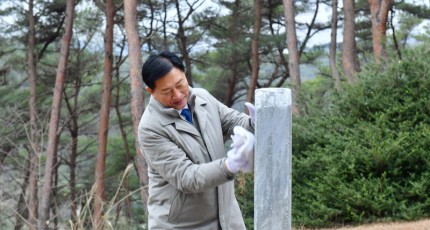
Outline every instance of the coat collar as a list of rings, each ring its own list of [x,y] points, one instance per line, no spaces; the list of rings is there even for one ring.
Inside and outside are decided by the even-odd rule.
[[[163,105],[152,96],[151,95],[148,107],[149,111],[156,111],[160,115],[158,118],[162,126],[166,126],[170,124],[175,124],[176,129],[184,131],[195,135],[200,136],[199,132],[194,126],[190,125],[185,121],[181,119],[179,113],[176,109],[163,107]],[[191,112],[196,114],[200,129],[204,129],[206,126],[208,114],[205,108],[207,101],[195,94],[193,88],[189,86],[189,96],[188,101]]]

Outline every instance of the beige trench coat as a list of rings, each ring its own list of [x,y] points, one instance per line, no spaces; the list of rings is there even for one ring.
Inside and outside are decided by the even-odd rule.
[[[139,146],[148,164],[149,187],[148,210],[149,214],[148,219],[149,229],[221,229],[236,230],[245,229],[241,211],[234,194],[234,188],[233,175],[229,174],[224,163],[226,155],[224,148],[223,136],[232,134],[234,126],[240,125],[253,132],[254,128],[248,116],[227,107],[218,101],[205,90],[190,87],[189,101],[195,126],[188,123],[180,117],[177,110],[170,108],[165,108],[156,100],[152,97],[140,121],[138,133]]]

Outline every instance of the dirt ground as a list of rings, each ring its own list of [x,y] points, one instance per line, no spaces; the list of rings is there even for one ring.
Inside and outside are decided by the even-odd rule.
[[[430,230],[430,220],[422,220],[420,221],[411,222],[391,223],[387,223],[373,224],[365,225],[350,227],[332,228],[330,229],[317,229],[320,230]]]

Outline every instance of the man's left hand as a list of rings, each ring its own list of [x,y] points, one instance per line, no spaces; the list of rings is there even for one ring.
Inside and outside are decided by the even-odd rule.
[[[255,124],[256,120],[255,111],[255,106],[252,104],[248,102],[245,102],[245,106],[246,106],[249,112],[249,116],[250,116],[252,122]]]

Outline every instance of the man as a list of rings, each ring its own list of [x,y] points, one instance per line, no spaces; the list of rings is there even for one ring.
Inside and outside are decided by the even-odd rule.
[[[138,133],[139,145],[148,165],[149,187],[148,210],[149,214],[148,221],[149,229],[224,229],[239,230],[245,227],[240,209],[234,194],[234,184],[233,177],[239,170],[248,171],[252,169],[252,159],[254,147],[253,124],[250,117],[227,107],[218,101],[205,90],[190,87],[185,76],[183,63],[176,55],[170,52],[164,52],[151,55],[144,64],[142,70],[142,78],[146,85],[146,89],[151,95],[150,101],[140,121]],[[223,136],[232,135],[233,141],[232,148],[225,156]]]

